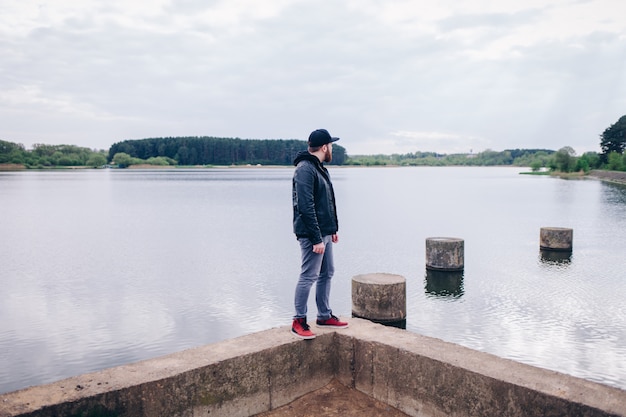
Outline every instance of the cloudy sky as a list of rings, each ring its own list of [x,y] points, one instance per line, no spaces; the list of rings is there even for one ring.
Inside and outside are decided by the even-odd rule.
[[[522,148],[573,148],[579,153],[599,150],[599,135],[626,112],[626,3],[622,0],[441,0],[437,1],[413,0],[223,0],[1,0],[0,5],[0,139],[20,143],[29,148],[35,143],[70,144],[105,150],[120,140],[170,136],[211,136],[272,139],[305,139],[313,128],[326,127],[352,155],[433,151],[445,153]]]

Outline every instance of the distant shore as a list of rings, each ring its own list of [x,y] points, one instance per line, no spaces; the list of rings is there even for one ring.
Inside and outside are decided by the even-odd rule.
[[[591,170],[588,174],[578,173],[571,173],[562,175],[569,178],[577,177],[582,178],[585,177],[613,183],[626,185],[626,172],[621,171]],[[211,168],[283,168],[286,166],[264,165],[251,165],[207,166],[163,166],[143,164],[129,166],[128,169],[170,169]],[[17,164],[5,163],[0,165],[0,171],[12,171],[27,170],[28,168],[22,164]],[[82,167],[69,166],[67,167],[52,167],[40,168],[44,170],[83,169],[88,169],[92,167]],[[560,175],[546,172],[539,173],[523,172],[520,174],[549,175]],[[347,165],[341,166],[333,166],[339,168],[357,168],[365,166]],[[376,167],[399,167],[386,165],[387,166],[373,166]]]
[[[8,171],[23,170],[27,168],[24,165],[20,164],[4,163],[6,164],[0,164],[0,171]]]
[[[588,175],[590,178],[594,178],[599,180],[626,185],[626,172],[618,171],[591,170]]]

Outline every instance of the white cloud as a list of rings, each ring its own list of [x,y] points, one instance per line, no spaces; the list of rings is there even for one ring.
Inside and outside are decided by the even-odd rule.
[[[485,139],[477,137],[467,137],[462,135],[442,132],[414,131],[393,131],[379,137],[370,137],[365,139],[357,148],[361,152],[348,152],[353,155],[362,154],[380,154],[424,152],[432,151],[436,149],[438,153],[475,153],[490,147],[488,143]]]
[[[193,134],[257,138],[305,138],[312,129],[324,126],[339,136],[350,154],[368,153],[383,148],[381,152],[450,151],[539,147],[557,149],[568,144],[578,150],[599,150],[598,134],[624,114],[626,104],[625,60],[626,30],[620,17],[625,8],[621,0],[494,2],[478,0],[465,2],[379,1],[314,2],[309,0],[241,1],[59,1],[44,3],[10,0],[0,4],[0,92],[0,138],[22,143],[63,141],[85,146],[107,148],[113,143],[128,138]],[[447,132],[454,137],[427,140],[428,135],[398,136],[391,132]]]

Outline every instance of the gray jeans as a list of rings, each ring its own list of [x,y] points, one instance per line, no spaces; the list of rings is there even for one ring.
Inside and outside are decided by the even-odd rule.
[[[325,252],[321,254],[314,253],[312,249],[313,245],[308,238],[298,238],[301,249],[302,261],[301,271],[295,292],[295,314],[294,318],[306,318],[307,314],[307,306],[310,290],[313,284],[316,283],[316,291],[317,319],[321,320],[325,320],[331,317],[332,312],[329,305],[329,298],[332,278],[334,273],[333,250],[332,235],[327,235],[322,238],[325,245]]]

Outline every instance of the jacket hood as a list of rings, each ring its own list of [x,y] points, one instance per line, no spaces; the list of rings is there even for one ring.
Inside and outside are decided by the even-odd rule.
[[[322,165],[320,161],[316,156],[311,154],[307,151],[300,151],[296,156],[294,160],[293,165],[295,166],[300,162],[304,160],[307,160],[315,164],[320,165]]]

